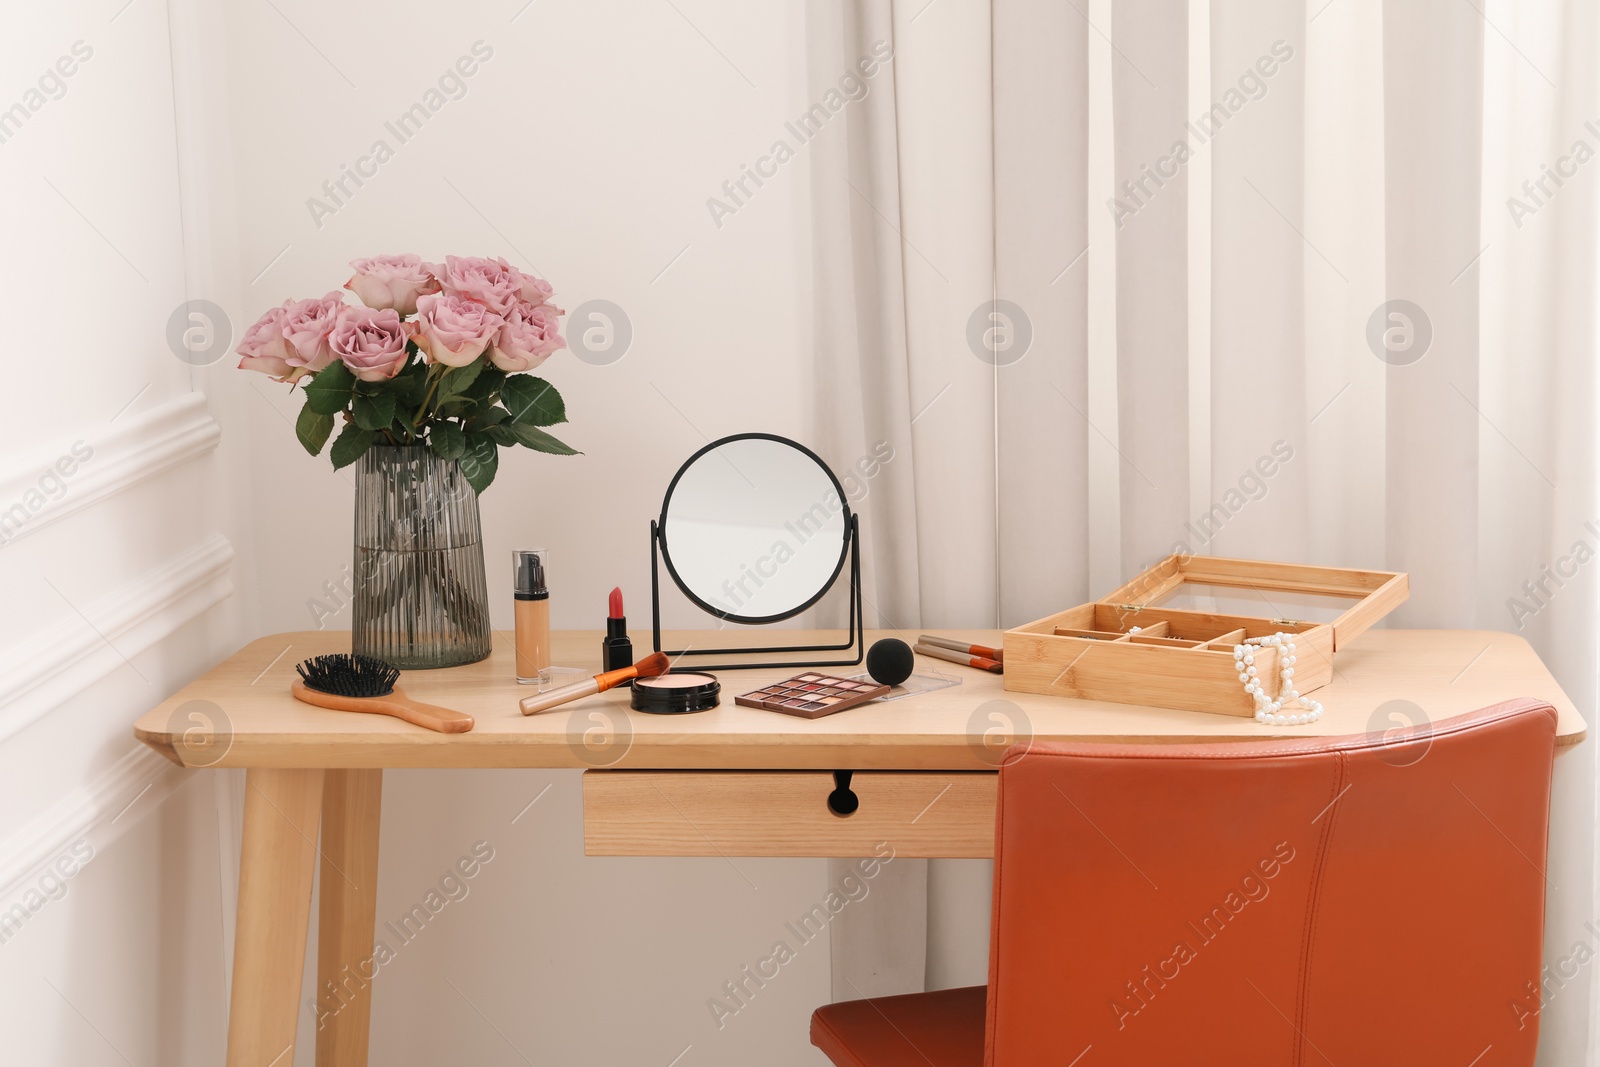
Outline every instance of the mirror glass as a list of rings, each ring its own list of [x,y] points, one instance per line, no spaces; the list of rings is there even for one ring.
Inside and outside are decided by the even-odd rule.
[[[669,487],[661,519],[663,555],[670,573],[682,591],[705,609],[736,622],[772,622],[795,615],[818,599],[841,570],[846,554],[847,507],[836,479],[821,460],[792,441],[748,434],[717,441],[687,462]]]

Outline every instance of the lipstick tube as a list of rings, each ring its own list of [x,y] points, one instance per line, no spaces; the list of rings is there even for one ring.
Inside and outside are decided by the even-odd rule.
[[[608,671],[617,669],[630,665],[633,661],[632,645],[628,635],[621,588],[614,588],[609,597],[607,632],[602,645],[602,669]]]

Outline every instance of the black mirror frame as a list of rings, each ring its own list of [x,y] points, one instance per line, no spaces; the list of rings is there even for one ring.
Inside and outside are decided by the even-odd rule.
[[[674,474],[664,496],[660,516],[650,522],[653,648],[677,660],[687,656],[761,655],[854,652],[854,659],[816,659],[788,662],[763,661],[706,665],[697,663],[686,669],[709,670],[835,666],[858,666],[865,659],[864,613],[860,585],[859,517],[851,511],[841,483],[826,462],[814,451],[788,437],[760,432],[734,434],[709,443],[690,456]],[[770,440],[793,448],[810,458],[826,473],[843,507],[844,531],[839,558],[827,582],[808,600],[794,609],[770,616],[743,616],[716,608],[689,589],[672,564],[666,536],[666,518],[672,495],[684,473],[700,458],[720,446],[737,440]],[[765,625],[791,618],[814,606],[836,585],[847,558],[850,563],[850,598],[848,631],[844,643],[741,648],[664,650],[661,645],[659,562],[664,561],[670,577],[681,593],[700,609],[721,620],[750,625]]]

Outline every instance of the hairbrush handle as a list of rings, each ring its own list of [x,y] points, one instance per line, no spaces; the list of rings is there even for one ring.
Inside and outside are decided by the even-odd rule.
[[[918,654],[941,659],[994,673],[1003,673],[1003,663],[986,657],[976,656],[942,647],[927,645],[919,642],[913,649]]]
[[[976,657],[986,658],[996,662],[1003,662],[1003,649],[963,642],[953,639],[924,634],[918,637],[917,644],[936,647],[969,654]]]
[[[470,731],[475,725],[474,717],[450,708],[423,703],[412,699],[398,687],[382,697],[351,697],[328,693],[310,688],[297,678],[291,684],[291,693],[302,702],[332,710],[389,715],[421,727],[441,733],[458,733]]]

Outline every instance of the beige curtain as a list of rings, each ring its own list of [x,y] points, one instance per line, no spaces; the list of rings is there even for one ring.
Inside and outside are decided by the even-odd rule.
[[[1594,716],[1600,588],[1595,566],[1562,561],[1600,559],[1595,306],[1600,142],[1596,7],[1585,0],[906,0],[812,0],[812,76],[819,88],[878,37],[893,44],[891,67],[813,157],[815,284],[823,447],[840,464],[885,439],[897,453],[861,505],[868,538],[868,609],[887,627],[1011,625],[1102,591],[1173,548],[1409,570],[1414,593],[1394,625],[1515,630],[1530,639],[1587,716]],[[982,981],[988,916],[983,865],[936,863],[908,890],[927,908],[925,953],[897,948],[900,970],[873,968],[878,991]],[[1594,942],[1594,742],[1557,761],[1546,954],[1553,963]],[[1590,984],[1582,971],[1544,1009],[1541,1064],[1587,1063]],[[843,926],[834,943],[865,969],[880,951]],[[1278,458],[1270,479],[1251,476],[1263,455]]]

